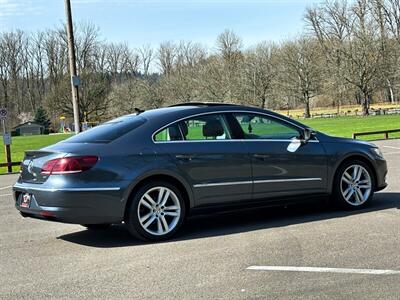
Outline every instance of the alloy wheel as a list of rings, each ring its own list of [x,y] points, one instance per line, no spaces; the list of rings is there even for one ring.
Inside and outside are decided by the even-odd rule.
[[[170,188],[158,186],[160,187],[154,187],[148,190],[141,198],[137,209],[137,213],[140,225],[147,232],[153,235],[159,235],[157,236],[165,235],[172,231],[177,225],[181,216],[181,208],[179,200],[176,194]]]
[[[353,206],[359,206],[365,203],[368,199],[371,193],[372,189],[372,182],[371,177],[367,169],[360,165],[355,164],[350,166],[343,172],[340,183],[341,187],[341,192],[344,199],[347,203]]]

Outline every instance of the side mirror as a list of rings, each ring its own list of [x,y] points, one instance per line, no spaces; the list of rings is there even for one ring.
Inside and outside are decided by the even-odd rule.
[[[313,137],[315,136],[315,132],[312,130],[308,128],[306,128],[305,130],[304,128],[302,139],[303,142],[306,143]]]

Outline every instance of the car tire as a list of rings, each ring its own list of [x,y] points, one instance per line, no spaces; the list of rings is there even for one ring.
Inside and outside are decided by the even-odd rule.
[[[99,230],[105,230],[111,227],[111,224],[83,224],[82,226],[86,227],[89,230],[94,230],[92,231]]]
[[[332,197],[333,196],[333,203],[338,207],[346,209],[360,209],[369,205],[373,198],[375,187],[375,179],[371,167],[365,162],[358,160],[352,160],[344,163],[338,168],[334,181]]]
[[[170,183],[166,181],[156,181],[154,182],[149,182],[140,187],[132,196],[126,214],[125,223],[131,235],[145,241],[161,241],[172,237],[179,229],[185,218],[186,211],[184,199],[180,190]]]

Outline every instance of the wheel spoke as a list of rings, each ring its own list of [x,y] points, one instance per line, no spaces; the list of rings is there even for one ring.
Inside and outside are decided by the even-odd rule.
[[[366,179],[359,181],[359,184],[366,184],[364,183],[370,184],[370,180],[369,179]]]
[[[158,195],[157,204],[160,204],[161,203],[163,199],[164,193],[166,190],[165,188],[160,188],[159,191]]]
[[[352,188],[350,186],[343,192],[343,196],[346,197],[347,196],[350,191],[351,193]]]
[[[351,184],[351,180],[347,179],[344,175],[342,179],[346,184],[350,185]]]
[[[359,202],[364,202],[364,196],[360,190],[358,189],[356,189],[356,197],[358,194],[358,197],[357,198],[361,201]]]
[[[170,195],[170,191],[168,190],[167,189],[166,193],[165,193],[163,198],[160,204],[160,206],[164,206],[168,200]]]
[[[164,230],[167,231],[168,231],[169,227],[167,222],[164,216],[161,216],[161,220],[164,227]]]
[[[371,187],[372,186],[368,184],[366,185],[359,185],[358,187],[361,189],[370,189]]]
[[[179,213],[177,212],[165,212],[165,215],[170,216],[175,216],[173,217],[179,216]]]
[[[164,230],[163,230],[161,222],[159,218],[157,218],[157,232],[159,233],[163,233]]]
[[[157,217],[153,215],[143,226],[143,227],[147,229],[154,221],[156,218]]]
[[[142,204],[148,208],[148,209],[152,210],[153,208],[151,204],[149,203],[147,199],[143,198],[142,199],[140,203],[141,204]]]
[[[353,170],[353,174],[352,176],[353,180],[357,180],[358,175],[360,168],[359,166],[354,166]]]
[[[357,191],[353,194],[355,195],[355,199],[357,204],[361,203],[361,199]]]
[[[349,193],[345,196],[345,198],[347,201],[351,198],[354,193],[354,189],[350,188],[350,189]]]
[[[359,167],[359,168],[356,180],[359,181],[360,180],[362,175],[363,175],[363,171],[364,172],[362,167]]]
[[[348,179],[350,181],[352,181],[353,178],[352,177],[349,173],[345,172],[344,175],[343,179],[345,176],[347,180]]]
[[[167,210],[177,210],[180,208],[177,206],[169,206],[164,208],[165,212]]]
[[[140,221],[143,225],[143,221],[144,223],[147,219],[148,220],[149,217],[153,215],[153,212],[151,212],[149,213],[141,218],[140,217]]]
[[[156,204],[156,203],[151,196],[147,193],[146,193],[143,198],[147,200],[151,205],[151,206],[155,206]]]

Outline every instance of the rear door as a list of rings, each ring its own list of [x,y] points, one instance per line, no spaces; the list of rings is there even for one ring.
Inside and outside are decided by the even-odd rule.
[[[227,126],[226,120],[224,114],[209,114],[189,118],[178,123],[172,125],[155,135],[155,142],[157,143],[159,155],[170,155],[180,170],[192,186],[195,197],[196,205],[202,205],[219,204],[251,199],[252,187],[251,161],[247,151],[244,148],[243,141],[233,140]]]
[[[231,116],[231,122],[237,122],[236,130],[242,130],[240,138],[245,141],[252,162],[253,182],[253,199],[266,199],[283,196],[293,196],[305,194],[323,193],[326,192],[327,163],[325,152],[321,144],[315,138],[306,143],[300,143],[300,137],[303,131],[294,125],[272,116],[252,113],[233,113]]]

